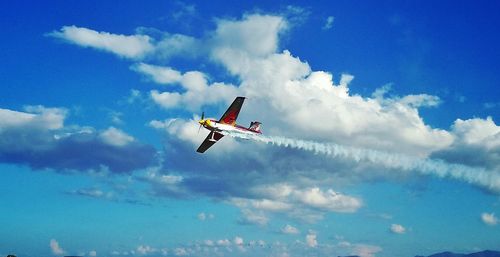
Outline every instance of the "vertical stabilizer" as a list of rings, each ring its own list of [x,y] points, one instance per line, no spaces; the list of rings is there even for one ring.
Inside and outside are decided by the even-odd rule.
[[[255,121],[253,123],[252,121],[249,127],[249,130],[255,131],[256,132],[261,133],[260,126],[261,128],[261,122]]]

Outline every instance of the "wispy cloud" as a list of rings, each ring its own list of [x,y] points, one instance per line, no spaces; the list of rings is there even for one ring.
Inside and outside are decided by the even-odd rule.
[[[60,30],[49,33],[47,35],[65,40],[71,43],[84,47],[90,47],[113,53],[119,56],[127,58],[138,59],[142,58],[154,49],[152,42],[152,38],[146,35],[128,35],[114,34],[106,32],[100,32],[90,29],[82,27],[78,27],[73,25],[74,26],[63,26]]]
[[[143,28],[138,28],[137,33],[129,35],[117,34],[71,25],[72,26],[64,26],[60,29],[46,34],[48,36],[64,40],[66,42],[83,47],[93,48],[99,50],[115,54],[120,57],[135,60],[141,60],[149,58],[162,59],[166,59],[180,55],[185,57],[195,55],[195,51],[191,50],[197,47],[199,43],[193,38],[185,35],[164,33],[154,30]],[[159,35],[157,39],[147,33]]]
[[[333,16],[328,16],[323,27],[323,30],[328,30],[332,28],[333,26],[334,21],[335,17]]]

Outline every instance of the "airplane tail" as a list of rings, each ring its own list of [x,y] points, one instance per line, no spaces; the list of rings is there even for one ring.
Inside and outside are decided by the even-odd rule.
[[[261,133],[260,127],[261,123],[262,122],[254,121],[253,123],[252,121],[248,129],[256,132]]]

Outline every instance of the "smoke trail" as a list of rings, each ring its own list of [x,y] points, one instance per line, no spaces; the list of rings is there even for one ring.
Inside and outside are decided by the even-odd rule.
[[[387,168],[403,170],[404,171],[413,171],[427,175],[434,175],[441,178],[447,177],[467,182],[474,185],[484,188],[495,193],[500,193],[500,173],[493,171],[489,171],[483,168],[475,168],[458,164],[451,164],[441,160],[415,157],[406,155],[375,150],[350,147],[333,143],[322,143],[311,141],[283,137],[256,135],[251,135],[236,133],[231,133],[228,135],[237,138],[249,139],[269,144],[303,150],[336,158],[349,159],[357,162],[366,161],[376,164],[382,165]]]

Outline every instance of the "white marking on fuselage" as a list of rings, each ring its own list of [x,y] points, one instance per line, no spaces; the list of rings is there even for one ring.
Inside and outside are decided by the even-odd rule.
[[[220,123],[214,120],[208,120],[203,126],[208,129],[224,133],[224,132],[228,133],[232,133],[237,132],[235,133],[250,134],[258,134],[260,133],[256,132],[246,129],[226,124]]]

